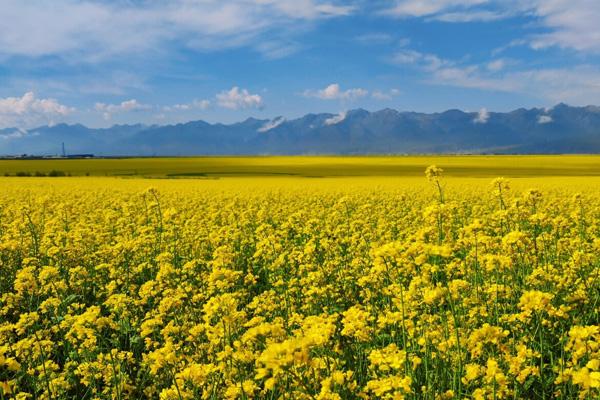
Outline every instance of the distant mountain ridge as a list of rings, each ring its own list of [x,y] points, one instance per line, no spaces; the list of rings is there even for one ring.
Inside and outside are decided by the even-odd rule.
[[[109,128],[95,129],[78,124],[73,125],[61,124],[26,130],[11,128],[0,130],[0,155],[32,154],[37,155],[61,154],[61,143],[65,143],[68,153],[90,153],[107,156],[154,156],[220,155],[287,154],[385,154],[448,153],[494,153],[505,154],[528,153],[600,153],[600,106],[575,107],[560,104],[550,109],[518,109],[507,113],[487,112],[468,112],[453,110],[436,113],[400,112],[391,108],[373,112],[357,109],[338,114],[308,114],[300,118],[288,120],[282,117],[266,120],[252,118],[233,124],[211,124],[201,120],[171,125],[116,125]]]

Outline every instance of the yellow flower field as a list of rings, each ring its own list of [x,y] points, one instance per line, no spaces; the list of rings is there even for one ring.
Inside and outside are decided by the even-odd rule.
[[[414,399],[600,398],[600,177],[581,177],[493,179],[448,177],[435,167],[418,177],[162,179],[72,178],[0,178],[0,399]]]

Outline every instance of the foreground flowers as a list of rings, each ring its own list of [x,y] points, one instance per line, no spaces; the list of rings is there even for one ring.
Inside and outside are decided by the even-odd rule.
[[[168,182],[148,191],[127,188],[116,181],[99,179],[95,188],[83,187],[94,180],[67,180],[65,186],[35,186],[4,191],[0,196],[0,398],[33,399],[127,399],[131,398],[210,399],[287,398],[291,399],[416,398],[439,399],[466,398],[598,398],[600,394],[600,195],[592,186],[575,195],[571,190],[517,190],[505,179],[446,187],[440,168],[431,167],[421,185],[392,190],[354,185],[351,179],[328,189],[271,188],[258,193],[215,183]]]

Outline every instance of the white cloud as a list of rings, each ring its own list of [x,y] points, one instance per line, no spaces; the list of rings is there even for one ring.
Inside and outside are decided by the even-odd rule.
[[[38,0],[25,1],[17,0],[2,0],[2,11],[0,15],[0,55],[37,57],[51,55],[72,55],[71,60],[96,60],[125,54],[129,56],[143,52],[156,53],[174,41],[191,48],[208,49],[219,49],[244,45],[252,47],[261,41],[256,38],[276,30],[281,34],[291,34],[298,29],[299,24],[325,18],[341,17],[352,13],[356,8],[346,2],[319,0],[206,0],[200,1],[190,0],[154,1]]]
[[[391,89],[388,91],[383,91],[377,90],[372,92],[372,97],[377,100],[383,101],[387,101],[392,100],[392,99],[400,94],[400,90],[398,89]]]
[[[521,13],[528,13],[528,8],[524,5],[532,0],[397,0],[394,6],[383,10],[380,14],[401,18],[425,18],[426,22],[431,20],[452,23],[485,22],[493,21],[512,17]]]
[[[466,8],[487,3],[489,0],[397,0],[394,6],[383,11],[384,14],[399,17],[420,17],[429,16],[447,10],[457,8]]]
[[[144,111],[149,110],[153,108],[152,106],[140,103],[135,99],[131,99],[122,102],[118,104],[114,104],[96,103],[94,107],[96,111],[102,112],[104,120],[110,120],[113,114],[124,113],[138,111]]]
[[[583,105],[596,102],[600,95],[600,67],[582,65],[571,68],[549,69],[528,69],[491,75],[481,65],[467,65],[446,67],[431,71],[428,80],[431,84],[436,84],[492,91],[527,94],[536,96],[546,101],[553,102],[566,102]]]
[[[394,40],[393,36],[386,33],[381,33],[376,32],[360,35],[354,38],[357,42],[363,45],[377,45],[390,43]]]
[[[302,49],[301,45],[297,43],[288,41],[262,41],[256,45],[256,50],[260,52],[263,56],[265,58],[269,60],[274,60],[284,58],[296,53]]]
[[[347,113],[347,112],[343,111],[345,112],[340,112],[339,114],[332,116],[334,117],[327,118],[324,122],[324,124],[328,126],[337,124],[341,122],[346,119]]]
[[[552,117],[548,115],[540,115],[538,118],[538,123],[541,124],[545,124],[549,123],[553,121]]]
[[[549,32],[537,35],[531,39],[532,48],[543,48],[551,46],[570,48],[580,51],[587,51],[600,52],[600,2],[593,0],[529,0],[530,7],[535,16],[539,18],[542,25],[550,29]]]
[[[492,50],[491,55],[496,56],[507,50],[515,47],[524,46],[528,45],[528,41],[524,39],[515,39],[504,45],[498,47]]]
[[[498,72],[505,69],[507,66],[515,63],[511,60],[503,59],[497,59],[491,61],[487,63],[486,67],[489,71],[494,72]]]
[[[278,117],[266,123],[256,131],[263,133],[271,130],[279,126],[285,122],[286,122],[286,119],[282,117]]]
[[[401,64],[413,64],[419,62],[422,58],[423,54],[419,52],[412,50],[403,50],[398,52],[394,55],[392,59],[394,63]]]
[[[284,16],[296,19],[313,19],[325,17],[332,17],[345,16],[350,14],[357,8],[352,5],[337,5],[336,3],[311,0],[254,0],[254,5],[260,5],[272,8]],[[243,4],[249,2],[238,1]],[[347,1],[345,3],[351,3]],[[344,4],[344,2],[339,3]]]
[[[517,93],[532,95],[549,102],[568,102],[574,104],[584,105],[597,102],[600,95],[600,67],[587,65],[580,65],[569,68],[545,69],[526,69],[514,71],[508,71],[500,74],[492,73],[483,65],[452,65],[429,70],[429,75],[426,79],[429,83],[443,85],[500,92]]]
[[[482,108],[478,113],[476,117],[473,121],[475,123],[479,124],[483,124],[487,123],[490,117],[490,115],[486,108]]]
[[[555,46],[573,49],[583,52],[600,53],[600,1],[594,0],[397,0],[394,6],[385,9],[381,13],[385,15],[404,18],[425,17],[429,20],[437,20],[451,23],[486,22],[518,16],[534,17],[536,25],[544,28],[545,32],[529,36],[518,41],[524,41],[535,49],[539,49]]]
[[[507,12],[484,10],[479,11],[471,11],[455,12],[441,13],[430,18],[433,20],[452,23],[481,22],[488,22],[502,19],[515,15],[511,12]]]
[[[2,0],[0,19],[0,56],[59,56],[68,58],[70,62],[101,60],[119,55],[156,54],[167,49],[167,44],[175,42],[185,47],[203,50],[219,50],[232,47],[247,46],[255,49],[269,58],[281,58],[297,51],[302,47],[291,38],[304,27],[310,27],[312,22],[323,19],[343,17],[356,12],[361,4],[361,12],[367,14],[376,8],[374,2],[331,0],[204,0],[141,1],[123,0],[106,1],[88,0]],[[526,38],[533,48],[556,46],[600,53],[600,2],[596,0],[395,0],[379,14],[405,18],[421,17],[449,22],[489,21],[518,15],[536,18],[534,23],[546,31]],[[372,33],[356,39],[365,42],[386,42],[390,39],[388,34]]]
[[[463,66],[455,65],[451,65],[430,70],[430,75],[426,80],[430,83],[451,86],[485,90],[489,91],[510,92],[517,92],[521,83],[514,80],[487,74],[482,66],[478,65],[467,65]]]
[[[451,63],[446,60],[442,59],[437,56],[433,54],[428,54],[409,49],[404,49],[397,52],[392,56],[391,61],[395,64],[399,64],[416,65],[426,69],[432,70],[436,70],[445,65],[449,65]]]
[[[255,108],[259,109],[265,107],[261,96],[257,94],[251,94],[248,90],[240,88],[236,86],[227,91],[224,91],[216,95],[218,105],[222,107],[234,110],[240,109]]]
[[[60,104],[57,100],[50,98],[39,99],[33,92],[27,92],[21,97],[12,97],[0,98],[0,127],[14,127],[25,128],[46,123],[54,123],[58,120],[62,120],[76,109]]]
[[[338,83],[334,83],[329,85],[325,88],[320,90],[307,90],[303,93],[305,97],[313,97],[318,98],[324,100],[355,100],[362,97],[366,96],[370,93],[366,90],[361,88],[353,88],[343,91]]]

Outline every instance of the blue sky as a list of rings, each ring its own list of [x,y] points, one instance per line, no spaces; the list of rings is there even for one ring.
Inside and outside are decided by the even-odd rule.
[[[233,122],[249,118],[297,117],[310,112],[340,112],[358,107],[375,110],[388,107],[403,110],[432,112],[450,109],[505,111],[521,107],[549,107],[560,102],[576,105],[600,104],[600,2],[596,0],[389,0],[227,0],[173,0],[168,2],[144,0],[0,0],[0,127],[28,127],[49,123],[81,123],[96,127],[125,123],[166,124],[202,119],[212,122]]]

